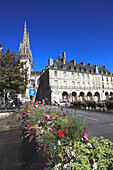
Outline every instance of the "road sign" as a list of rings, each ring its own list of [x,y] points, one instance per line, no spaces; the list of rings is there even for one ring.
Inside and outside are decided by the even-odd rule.
[[[36,89],[29,89],[29,95],[32,96],[36,96]]]

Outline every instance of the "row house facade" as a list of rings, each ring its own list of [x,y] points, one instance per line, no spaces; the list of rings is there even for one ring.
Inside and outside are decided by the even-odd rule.
[[[63,56],[59,56],[53,63],[53,58],[49,59],[49,62],[45,69],[42,71],[41,76],[39,79],[38,97],[39,101],[46,97],[47,98],[52,102],[55,101],[59,102],[61,99],[65,100],[74,101],[81,100],[79,101],[89,100],[102,101],[108,99],[108,98],[113,96],[113,76],[111,72],[106,69],[105,65],[101,67],[100,68],[97,64],[93,66],[92,67],[90,62],[86,66],[83,61],[79,64],[76,63],[75,59],[69,62],[66,61],[66,54],[67,53],[63,52]]]

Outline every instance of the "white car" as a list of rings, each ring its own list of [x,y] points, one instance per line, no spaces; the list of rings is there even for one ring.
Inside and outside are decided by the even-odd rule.
[[[58,104],[62,107],[67,107],[65,106],[69,107],[70,106],[68,102],[69,101],[60,101]]]

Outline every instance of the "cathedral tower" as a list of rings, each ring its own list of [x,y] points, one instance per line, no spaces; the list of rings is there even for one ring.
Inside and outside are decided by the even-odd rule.
[[[20,41],[19,52],[21,56],[22,54],[22,58],[21,61],[26,62],[25,68],[28,68],[28,80],[30,80],[31,76],[31,72],[33,69],[33,64],[32,53],[30,49],[29,36],[29,32],[27,31],[26,22],[25,20],[24,29],[23,39],[22,44]]]

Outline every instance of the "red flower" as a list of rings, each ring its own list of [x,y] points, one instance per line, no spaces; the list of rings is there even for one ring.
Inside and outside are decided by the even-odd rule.
[[[50,134],[52,131],[53,130],[49,130]]]
[[[61,126],[58,127],[61,128]]]
[[[65,132],[65,128],[63,128],[63,132]]]
[[[62,137],[63,136],[63,132],[60,130],[59,129],[57,133],[59,133],[59,137]]]
[[[75,127],[75,125],[72,125],[72,127]]]
[[[86,125],[84,128],[85,129],[87,129]]]

